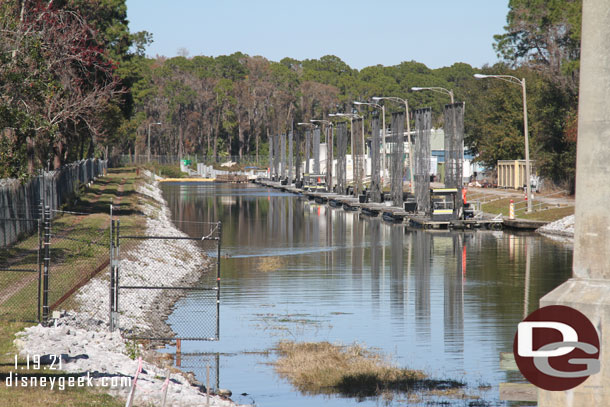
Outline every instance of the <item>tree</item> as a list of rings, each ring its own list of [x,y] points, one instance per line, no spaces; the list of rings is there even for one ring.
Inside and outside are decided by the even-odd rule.
[[[16,142],[18,146],[21,139],[25,139],[28,171],[33,172],[33,151],[37,152],[38,165],[43,165],[52,154],[53,167],[58,168],[64,161],[92,155],[96,138],[104,135],[105,131],[102,112],[109,101],[120,92],[115,74],[116,65],[100,45],[95,31],[78,13],[56,7],[53,2],[30,2],[25,1],[5,3],[2,18],[3,29],[0,34],[4,61],[0,69],[0,91],[3,96],[2,110],[6,121],[2,127],[12,127],[15,131]]]
[[[507,19],[506,33],[494,36],[494,46],[499,56],[504,58],[515,66],[524,65],[549,74],[563,85],[575,92],[578,81],[578,70],[580,53],[581,14],[582,0],[510,0],[509,5],[509,11]]]

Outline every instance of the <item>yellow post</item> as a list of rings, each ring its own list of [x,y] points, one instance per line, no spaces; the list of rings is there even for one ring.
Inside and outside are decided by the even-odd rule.
[[[514,206],[514,202],[511,198],[509,206],[509,218],[510,220],[514,220],[515,219]]]

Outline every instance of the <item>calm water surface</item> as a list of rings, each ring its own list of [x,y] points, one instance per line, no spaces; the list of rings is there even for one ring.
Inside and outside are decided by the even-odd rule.
[[[223,221],[222,252],[229,257],[222,260],[221,337],[220,342],[189,342],[182,344],[183,352],[220,352],[218,374],[220,387],[232,389],[235,401],[263,406],[348,406],[356,404],[354,399],[302,395],[274,373],[271,363],[277,356],[262,353],[282,339],[302,341],[326,341],[348,344],[356,342],[380,349],[402,366],[423,370],[433,377],[463,380],[493,405],[502,405],[498,399],[498,382],[523,380],[518,373],[502,371],[499,366],[499,352],[510,351],[517,323],[528,313],[537,308],[539,298],[570,277],[573,248],[537,235],[486,231],[464,232],[425,232],[389,224],[351,212],[315,204],[291,195],[253,185],[230,185],[164,184],[162,188],[177,226],[193,237],[202,235],[199,225],[187,221]],[[186,303],[195,299],[186,297],[179,302],[170,321],[178,334],[190,317]],[[375,406],[385,403],[373,398],[358,402],[360,406]],[[205,380],[204,369],[184,369],[196,372],[201,381]],[[489,391],[476,390],[481,385],[492,385]]]

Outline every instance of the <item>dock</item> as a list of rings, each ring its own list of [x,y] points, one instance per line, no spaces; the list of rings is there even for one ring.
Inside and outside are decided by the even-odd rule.
[[[522,220],[512,221],[498,217],[481,217],[458,220],[452,220],[442,221],[433,219],[421,213],[407,212],[402,208],[381,203],[360,202],[358,198],[351,196],[317,190],[307,190],[289,185],[283,185],[279,182],[259,178],[255,183],[285,192],[295,194],[321,205],[327,205],[333,208],[348,211],[358,211],[361,216],[374,217],[380,217],[386,222],[394,224],[405,224],[410,227],[431,230],[463,230],[476,229],[501,230],[506,227],[531,230],[542,226],[547,222],[527,221]]]

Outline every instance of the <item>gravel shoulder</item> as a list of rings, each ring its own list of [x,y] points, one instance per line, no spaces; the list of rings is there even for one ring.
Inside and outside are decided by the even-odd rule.
[[[550,238],[564,242],[569,242],[573,243],[574,234],[575,216],[571,215],[550,223],[538,229],[537,228],[537,232],[542,234]]]

